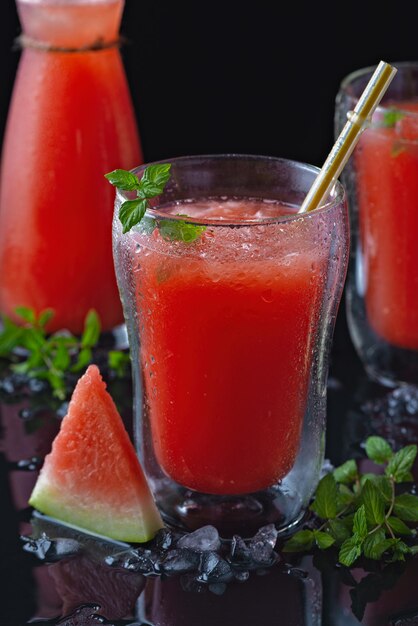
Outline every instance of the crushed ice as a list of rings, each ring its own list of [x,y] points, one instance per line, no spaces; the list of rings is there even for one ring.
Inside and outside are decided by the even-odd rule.
[[[235,534],[231,540],[222,540],[215,527],[208,525],[188,534],[182,534],[165,528],[159,531],[153,540],[143,546],[133,547],[105,556],[104,560],[109,566],[123,569],[149,576],[159,576],[163,577],[180,576],[181,584],[185,590],[199,592],[209,589],[213,594],[222,594],[227,584],[233,581],[244,582],[249,578],[251,571],[261,575],[281,560],[275,549],[279,531],[271,524],[261,528],[252,538],[246,540]],[[71,538],[49,538],[44,532],[38,538],[23,537],[24,549],[44,561],[51,562],[72,556],[84,550],[81,542]]]

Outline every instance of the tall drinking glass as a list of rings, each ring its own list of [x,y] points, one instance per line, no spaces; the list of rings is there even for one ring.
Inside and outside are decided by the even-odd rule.
[[[381,383],[392,387],[400,383],[418,383],[418,248],[416,235],[418,231],[418,63],[399,63],[397,74],[372,119],[370,126],[363,133],[350,161],[342,174],[342,181],[346,185],[352,220],[352,252],[347,289],[347,317],[352,339],[369,375]],[[366,68],[350,74],[343,81],[336,100],[336,134],[340,131],[374,69]]]
[[[171,178],[164,192],[141,224],[124,235],[117,215],[120,203],[133,195],[118,190],[113,231],[115,265],[129,336],[135,383],[136,436],[139,453],[159,507],[167,522],[190,530],[211,522],[223,533],[252,533],[263,524],[272,523],[286,531],[300,519],[317,484],[324,454],[327,367],[331,336],[345,275],[348,252],[348,231],[344,191],[339,183],[322,208],[300,216],[296,212],[316,176],[318,169],[301,163],[259,156],[219,155],[172,159]],[[144,167],[134,170],[140,178]]]

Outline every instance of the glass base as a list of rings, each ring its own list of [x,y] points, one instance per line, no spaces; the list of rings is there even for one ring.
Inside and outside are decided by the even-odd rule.
[[[395,347],[381,340],[379,344],[369,347],[365,352],[362,345],[358,349],[359,355],[363,362],[366,372],[370,379],[384,386],[392,389],[404,385],[417,385],[418,379],[418,354],[417,352]]]
[[[231,496],[221,496],[196,492],[179,486],[173,489],[173,483],[164,487],[160,484],[156,491],[156,500],[164,521],[170,527],[184,531],[193,531],[205,525],[214,525],[223,539],[227,539],[237,534],[244,538],[252,537],[261,527],[273,523],[281,536],[289,535],[305,516],[305,510],[299,496],[275,486],[261,492]]]
[[[395,388],[402,385],[417,385],[418,379],[418,350],[411,350],[394,346],[375,333],[368,321],[364,303],[350,284],[347,293],[347,323],[354,346],[370,379],[388,388]]]

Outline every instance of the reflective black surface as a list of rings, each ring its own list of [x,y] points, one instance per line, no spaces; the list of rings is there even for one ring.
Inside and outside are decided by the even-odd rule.
[[[418,624],[418,559],[382,568],[375,564],[370,570],[337,568],[332,552],[298,557],[280,556],[272,567],[260,567],[235,576],[225,575],[223,580],[196,585],[192,577],[182,574],[144,576],[138,568],[124,564],[117,555],[129,547],[109,542],[95,540],[39,518],[33,520],[27,501],[37,476],[37,470],[58,429],[65,407],[52,400],[47,391],[34,387],[29,393],[25,386],[12,395],[11,382],[2,372],[0,387],[0,486],[1,508],[0,557],[0,626],[23,626],[30,623],[88,626],[100,623],[118,625],[154,624],[158,626],[245,626],[249,625],[278,626],[349,626],[361,623],[373,626]],[[367,381],[345,331],[344,321],[340,319],[334,343],[328,399],[327,458],[336,465],[353,456],[365,465],[361,443],[369,434],[381,434],[397,447],[418,440],[418,396],[414,389],[389,390]],[[127,427],[131,428],[131,380],[110,380],[109,389],[118,405]],[[37,555],[29,542],[22,540],[22,535],[45,537]],[[217,563],[206,565],[212,573]],[[61,539],[51,543],[48,538]]]

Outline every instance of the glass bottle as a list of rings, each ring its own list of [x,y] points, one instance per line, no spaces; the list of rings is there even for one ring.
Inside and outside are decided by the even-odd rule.
[[[46,308],[53,308],[56,314],[48,327],[50,331],[65,328],[76,334],[81,333],[87,311],[93,307],[100,315],[103,331],[109,330],[124,321],[112,261],[111,232],[114,191],[103,175],[116,168],[129,169],[142,162],[140,143],[128,86],[119,50],[118,35],[124,0],[16,0],[23,32],[20,39],[22,51],[7,122],[3,149],[0,188],[0,312],[14,318],[17,306],[31,307],[38,312]]]

